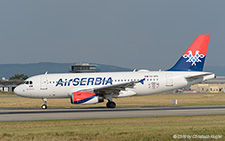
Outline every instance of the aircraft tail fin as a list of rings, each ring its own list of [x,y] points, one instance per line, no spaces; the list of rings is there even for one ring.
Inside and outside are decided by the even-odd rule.
[[[210,35],[199,35],[190,46],[186,51],[180,58],[173,67],[168,70],[169,71],[202,71],[203,69],[206,56]]]

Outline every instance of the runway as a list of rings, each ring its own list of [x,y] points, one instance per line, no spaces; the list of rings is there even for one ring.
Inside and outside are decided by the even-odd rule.
[[[182,116],[205,115],[212,115],[225,114],[225,105],[216,105],[212,106],[185,106],[163,107],[136,107],[122,108],[108,109],[104,107],[80,108],[50,108],[46,110],[30,108],[23,109],[7,108],[0,108],[0,121],[22,121],[45,120],[52,120],[75,119],[85,119],[108,118],[117,118],[140,117],[149,117],[172,116]]]

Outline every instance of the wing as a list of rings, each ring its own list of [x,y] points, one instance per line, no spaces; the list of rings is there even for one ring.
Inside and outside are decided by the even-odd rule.
[[[110,94],[119,94],[119,92],[125,90],[127,88],[132,88],[136,85],[134,84],[140,83],[144,84],[144,82],[145,78],[143,79],[142,79],[139,81],[134,81],[123,83],[116,84],[104,86],[91,88],[92,89],[82,89],[75,92],[92,92],[101,94],[105,95]],[[74,92],[73,90],[72,93]]]
[[[98,87],[100,88],[95,88],[94,91],[96,93],[111,94],[119,94],[119,92],[126,89],[127,88],[133,88],[136,82],[128,82],[126,83],[122,83],[108,86]]]

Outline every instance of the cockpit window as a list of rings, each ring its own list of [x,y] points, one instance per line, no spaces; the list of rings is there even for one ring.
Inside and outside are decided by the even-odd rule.
[[[27,85],[32,84],[34,83],[31,81],[24,81],[24,84],[29,84]]]

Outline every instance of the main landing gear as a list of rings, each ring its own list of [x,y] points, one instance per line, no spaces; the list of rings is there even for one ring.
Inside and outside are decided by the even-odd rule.
[[[44,103],[41,107],[43,109],[47,109],[47,98],[44,98],[42,99]]]
[[[116,103],[112,101],[112,95],[106,95],[106,99],[108,99],[108,101],[106,105],[107,108],[115,108],[116,107]]]
[[[116,103],[112,101],[108,101],[106,105],[107,108],[115,108],[116,107]]]

